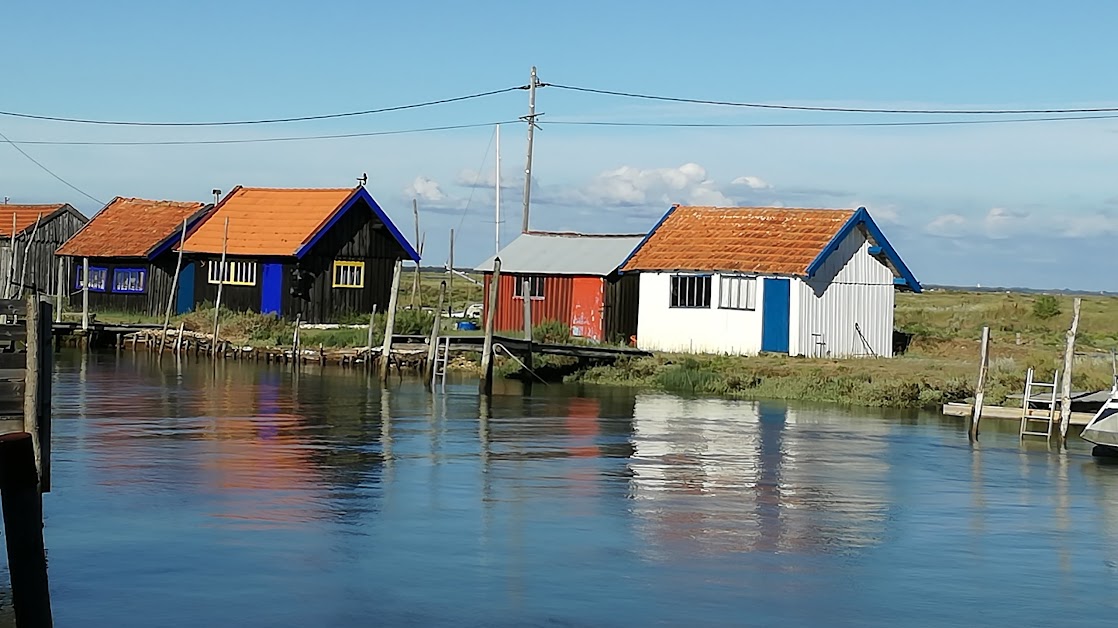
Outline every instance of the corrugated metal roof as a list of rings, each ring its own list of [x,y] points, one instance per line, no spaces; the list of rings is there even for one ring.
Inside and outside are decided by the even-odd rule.
[[[595,234],[530,232],[521,235],[499,252],[502,263],[502,272],[525,274],[607,276],[619,267],[644,238],[644,235],[622,234]],[[495,256],[491,256],[474,269],[483,272],[492,270]]]
[[[855,213],[851,210],[738,207],[690,207],[674,206],[647,240],[625,265],[624,271],[657,270],[727,271],[797,275],[806,275],[809,266]]]

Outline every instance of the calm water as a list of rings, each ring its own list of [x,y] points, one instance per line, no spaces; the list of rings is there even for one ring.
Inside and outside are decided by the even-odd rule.
[[[291,372],[231,363],[219,369],[169,363],[158,369],[143,356],[64,356],[59,361],[55,386],[54,491],[45,498],[51,583],[56,621],[59,626],[661,625],[1100,625],[1115,616],[1118,594],[1118,467],[1099,466],[1077,442],[1067,454],[1050,453],[1042,444],[1020,446],[1011,426],[1000,432],[992,421],[975,450],[955,423],[929,415],[868,414],[836,409],[672,397],[598,388],[536,386],[526,397],[510,384],[484,406],[469,381],[432,398],[416,382],[394,382],[387,390],[342,370]]]

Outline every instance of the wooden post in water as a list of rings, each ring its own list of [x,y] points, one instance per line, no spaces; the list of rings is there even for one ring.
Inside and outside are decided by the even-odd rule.
[[[399,287],[402,269],[402,260],[398,259],[395,263],[391,285],[390,298],[386,316],[386,323],[380,361],[381,375],[382,382],[387,382],[388,376],[392,342],[398,298]]]
[[[187,229],[187,218],[183,218],[183,222],[179,248],[175,270],[173,277],[172,285],[166,308],[162,331],[160,338],[159,351],[161,357],[163,353],[173,305],[175,301],[183,259],[183,250],[185,243],[185,237]]]
[[[0,505],[2,505],[4,529],[16,625],[20,627],[48,627],[52,625],[46,558],[43,534],[42,499],[35,465],[32,435],[25,431],[0,435]]]
[[[490,279],[488,299],[486,307],[485,335],[483,345],[481,369],[482,371],[479,386],[480,393],[488,395],[492,393],[493,361],[493,342],[495,321],[498,304],[498,298],[501,261],[498,256],[494,261],[493,273]]]
[[[433,387],[433,383],[434,375],[436,371],[435,366],[438,356],[438,345],[441,328],[441,309],[443,305],[447,289],[447,281],[442,281],[440,285],[440,289],[438,301],[438,306],[434,313],[433,323],[429,339],[427,362],[425,370],[425,379],[428,384]]]
[[[89,315],[89,261],[88,257],[83,257],[82,296],[83,307],[82,316],[82,328],[86,335],[86,341],[88,345]]]
[[[60,257],[58,261],[58,271],[56,293],[56,300],[54,322],[62,322],[62,315],[66,290],[66,258]]]
[[[983,327],[981,343],[979,373],[976,388],[975,401],[972,415],[968,429],[969,436],[972,440],[977,438],[978,434],[985,394],[985,386],[988,372],[989,356],[990,330],[988,326]]]
[[[216,362],[221,302],[223,285],[229,280],[227,262],[227,254],[229,219],[227,216],[224,222],[224,231],[221,257],[218,275],[219,279],[215,305],[215,310],[213,330],[212,344],[211,348],[213,352],[214,359]]]
[[[26,364],[24,394],[24,431],[30,433],[35,463],[43,492],[49,492],[51,373],[51,362],[52,354],[50,345],[51,331],[50,305],[40,301],[37,295],[33,294],[26,298]]]
[[[366,354],[365,363],[366,369],[370,368],[373,361],[373,351],[374,331],[376,308],[376,304],[374,304],[370,314],[368,331],[367,336]]]
[[[523,307],[524,329],[524,339],[527,344],[527,353],[524,363],[527,370],[533,369],[533,337],[532,339],[533,330],[531,296],[531,284],[530,280],[526,278],[522,283]]]
[[[1061,393],[1060,422],[1060,431],[1061,439],[1065,439],[1070,425],[1071,409],[1072,376],[1076,338],[1080,315],[1081,305],[1081,299],[1077,297],[1073,303],[1073,316],[1071,324],[1066,336],[1066,346],[1064,360],[1064,368]]]

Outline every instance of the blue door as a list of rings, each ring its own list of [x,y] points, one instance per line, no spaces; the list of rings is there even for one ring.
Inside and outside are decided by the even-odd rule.
[[[282,264],[263,264],[262,271],[262,280],[261,305],[260,312],[266,314],[280,314],[281,310],[282,294]]]
[[[789,349],[790,293],[790,280],[782,279],[766,278],[763,285],[762,330],[762,337],[761,350],[767,352],[788,353]]]
[[[194,306],[195,272],[196,264],[190,263],[183,268],[180,273],[176,297],[176,314],[183,314],[192,311]]]

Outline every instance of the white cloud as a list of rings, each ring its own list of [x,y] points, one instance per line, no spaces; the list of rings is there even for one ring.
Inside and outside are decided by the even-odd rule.
[[[731,182],[734,185],[742,185],[754,190],[771,189],[773,186],[760,177],[754,176],[742,176],[735,179]]]
[[[703,205],[733,205],[733,201],[722,192],[713,180],[709,179],[706,169],[696,163],[687,163],[675,168],[642,169],[629,166],[625,166],[604,172],[596,176],[579,193],[584,202],[617,207],[627,207],[651,205],[661,207],[675,203]]]
[[[424,176],[417,176],[411,184],[404,189],[405,197],[414,198],[423,201],[437,203],[446,200],[447,196],[442,190],[439,184],[434,180]]]
[[[874,206],[871,208],[867,208],[870,214],[877,223],[884,224],[901,224],[902,222],[899,213],[895,207],[891,205],[885,205],[881,206]]]
[[[926,225],[924,229],[929,234],[938,236],[949,237],[955,237],[963,234],[968,225],[967,219],[959,214],[943,214],[935,218]]]
[[[987,236],[994,239],[1004,239],[1033,229],[1039,225],[1032,224],[1031,217],[1027,212],[1009,210],[1001,207],[996,207],[989,210],[983,220],[983,224]]]

